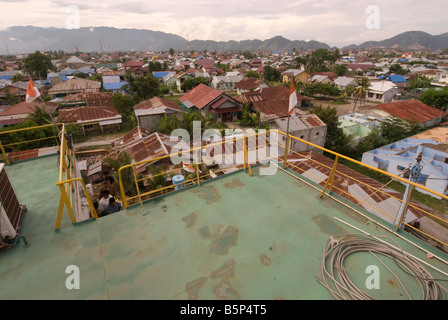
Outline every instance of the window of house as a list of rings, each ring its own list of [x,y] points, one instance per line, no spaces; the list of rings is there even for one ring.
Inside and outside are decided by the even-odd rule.
[[[84,128],[87,129],[93,129],[93,125],[85,125]]]

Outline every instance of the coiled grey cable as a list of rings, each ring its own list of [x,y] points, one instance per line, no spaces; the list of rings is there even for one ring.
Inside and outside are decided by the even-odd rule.
[[[354,284],[351,280],[344,265],[345,259],[350,255],[359,252],[367,252],[371,254],[388,270],[392,273],[404,290],[409,299],[413,299],[398,276],[379,259],[377,255],[392,259],[401,270],[415,279],[420,286],[423,300],[434,300],[445,299],[444,291],[448,293],[448,290],[439,283],[441,281],[448,281],[448,279],[435,279],[419,262],[404,251],[397,245],[393,246],[383,241],[377,241],[382,236],[375,236],[376,240],[372,235],[349,234],[330,237],[326,242],[323,253],[322,269],[322,279],[316,276],[316,280],[329,290],[332,295],[337,299],[342,300],[376,300],[376,298],[363,291]],[[381,238],[387,238],[396,243],[388,237]]]

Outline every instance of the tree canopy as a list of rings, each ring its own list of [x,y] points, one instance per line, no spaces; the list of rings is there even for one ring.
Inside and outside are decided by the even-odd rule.
[[[420,97],[419,100],[423,103],[436,108],[443,110],[447,110],[448,108],[448,90],[446,89],[439,90],[435,89],[428,89],[430,90],[426,90]]]
[[[51,61],[50,57],[45,55],[38,51],[34,53],[29,55],[23,60],[24,64],[24,69],[27,73],[33,77],[46,78],[49,70],[55,70],[55,68]]]

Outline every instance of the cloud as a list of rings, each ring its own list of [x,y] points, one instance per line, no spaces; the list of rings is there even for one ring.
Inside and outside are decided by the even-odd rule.
[[[173,33],[184,37],[188,34],[190,39],[225,41],[231,40],[266,39],[281,35],[291,40],[301,40],[312,39],[325,42],[332,46],[340,46],[372,40],[382,40],[406,31],[419,30],[434,34],[448,33],[448,21],[445,14],[448,10],[448,2],[429,0],[422,2],[407,0],[378,0],[374,2],[365,0],[247,0],[188,0],[144,1],[100,0],[85,2],[69,0],[1,0],[3,17],[0,23],[0,30],[17,25],[33,25],[45,27],[64,27],[69,16],[65,9],[70,6],[75,6],[79,9],[80,27],[92,27],[107,26],[119,28],[136,28]],[[366,26],[367,13],[366,8],[370,5],[375,5],[379,8],[380,30],[369,30]]]

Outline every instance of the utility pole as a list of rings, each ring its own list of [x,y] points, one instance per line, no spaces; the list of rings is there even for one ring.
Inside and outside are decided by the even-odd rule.
[[[396,231],[401,228],[402,230],[404,227],[404,219],[405,219],[409,204],[411,200],[412,193],[416,186],[409,184],[407,184],[405,192],[403,198],[403,200],[400,206],[397,217],[399,216],[399,220],[394,220],[394,225],[396,225]],[[421,165],[424,147],[420,145],[418,148],[416,161],[413,166],[409,170],[409,180],[415,183],[420,175],[424,165]]]

